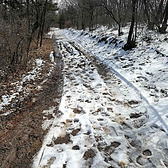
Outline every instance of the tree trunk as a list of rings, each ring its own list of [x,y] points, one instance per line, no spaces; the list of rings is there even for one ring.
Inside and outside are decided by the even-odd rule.
[[[163,2],[164,2],[164,0],[161,0],[158,7],[158,10],[156,11],[156,14],[155,13],[154,22],[160,32],[160,25],[162,24],[162,20],[163,20]],[[157,9],[157,8],[156,8]]]
[[[154,22],[152,21],[151,20],[149,13],[149,6],[147,2],[147,0],[145,0],[143,1],[144,5],[144,10],[147,21],[147,25],[149,30],[154,30]]]
[[[82,29],[85,30],[84,18],[84,14],[82,10]]]
[[[26,50],[27,54],[25,59],[24,57],[24,64],[26,64],[28,59],[30,46],[31,40],[32,39],[31,34],[31,27],[30,12],[30,4],[29,0],[26,0],[27,6],[27,15],[28,25],[28,29],[27,44],[27,52]]]
[[[131,24],[127,40],[127,42],[124,46],[124,50],[128,50],[134,48],[136,46],[135,41],[136,39],[133,35],[134,31],[135,17],[136,6],[137,0],[132,0],[132,15]]]
[[[122,35],[121,30],[121,26],[119,22],[118,25],[118,36],[121,36]]]
[[[44,31],[45,19],[47,6],[48,0],[46,0],[45,3],[43,13],[42,22],[41,33],[40,46],[41,48],[42,44],[43,36]]]
[[[104,5],[101,5],[107,12],[111,18],[115,21],[118,26],[118,36],[122,35],[121,34],[121,22],[118,20],[117,19],[115,16],[116,15],[112,12],[114,11],[112,11],[108,8],[106,3],[102,4]]]
[[[159,33],[165,33],[167,28],[168,14],[168,1],[167,1],[164,13],[164,18],[163,19],[162,26],[159,31],[161,32]]]

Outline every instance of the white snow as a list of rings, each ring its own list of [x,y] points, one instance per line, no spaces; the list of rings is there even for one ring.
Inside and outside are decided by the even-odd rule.
[[[10,84],[12,85],[16,88],[14,92],[14,90],[10,90],[10,95],[9,93],[4,95],[2,95],[0,103],[0,110],[3,110],[6,105],[8,105],[12,104],[12,100],[16,98],[18,96],[19,98],[19,92],[22,92],[24,95],[25,96],[29,94],[30,89],[26,87],[23,87],[24,82],[28,82],[32,80],[34,81],[40,74],[41,76],[41,69],[43,65],[44,61],[41,59],[36,59],[34,62],[35,65],[32,71],[28,72],[25,76],[25,74],[23,74],[22,79],[21,81],[17,81],[17,82]],[[11,111],[7,111],[6,113],[0,114],[0,116],[4,115],[8,115],[13,112]],[[37,87],[39,87],[38,85]]]
[[[19,93],[14,93],[11,95],[3,95],[1,99],[2,99],[2,102],[0,104],[0,110],[4,109],[3,108],[3,106],[10,104],[11,100],[17,96],[18,94]]]
[[[45,129],[50,127],[49,131],[45,138],[42,146],[33,161],[33,168],[47,167],[56,168],[66,167],[81,168],[90,168],[127,167],[157,167],[162,168],[166,167],[168,158],[168,139],[167,135],[168,127],[168,106],[167,102],[168,98],[167,92],[168,85],[167,50],[166,46],[167,42],[163,41],[164,36],[154,33],[150,36],[152,44],[142,40],[147,33],[141,34],[138,40],[139,46],[131,51],[125,51],[121,48],[126,40],[126,35],[128,28],[123,28],[124,35],[118,38],[115,31],[102,27],[91,33],[72,29],[64,30],[53,29],[53,33],[57,39],[57,44],[64,61],[64,66],[63,71],[64,81],[63,94],[59,109],[54,119],[44,121],[43,128]],[[98,73],[96,66],[89,59],[95,57],[110,69],[104,74],[100,74],[108,68],[101,67]],[[89,149],[95,154],[87,158],[85,155]],[[51,107],[49,111],[44,111],[44,113],[52,113],[55,108]],[[104,36],[108,41],[103,43]],[[165,55],[158,54],[157,51]]]
[[[53,64],[54,60],[54,52],[52,50],[49,56],[50,58],[50,60]]]
[[[150,109],[153,114],[150,114],[151,120],[156,116],[161,116],[164,120],[164,121],[159,117],[155,120],[155,124],[165,128],[168,133],[168,127],[166,123],[168,123],[168,118],[165,116],[168,114],[168,110],[165,106],[167,100],[168,94],[168,70],[167,66],[168,62],[168,44],[167,39],[165,35],[160,35],[156,33],[152,32],[145,32],[148,30],[144,30],[143,34],[139,37],[138,42],[139,46],[131,51],[126,52],[120,47],[124,45],[125,37],[125,33],[122,38],[117,38],[113,35],[117,33],[114,31],[100,28],[96,31],[92,33],[86,33],[69,29],[68,31],[65,31],[67,37],[74,40],[77,43],[81,45],[81,47],[88,51],[94,56],[96,57],[106,65],[123,80],[129,85],[131,85],[134,90],[137,91],[144,101],[148,104]],[[109,37],[106,44],[103,42],[98,43],[97,40],[102,39],[101,38],[109,36],[110,33],[112,37]],[[143,40],[145,36],[149,36],[151,39],[151,43],[147,43]],[[115,43],[109,44],[111,40],[115,40]],[[157,50],[165,55],[157,54]],[[124,32],[128,32],[128,29],[124,29]],[[164,93],[160,93],[163,91]]]
[[[37,59],[35,60],[36,62],[37,67],[38,66],[42,66],[43,62],[43,60],[41,59]]]

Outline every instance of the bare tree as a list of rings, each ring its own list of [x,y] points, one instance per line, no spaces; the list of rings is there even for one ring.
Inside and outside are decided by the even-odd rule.
[[[54,8],[51,7],[53,6],[57,6],[50,0],[18,0],[14,1],[8,0],[1,0],[0,3],[0,50],[4,52],[0,52],[0,59],[7,63],[6,64],[6,68],[12,72],[16,71],[19,66],[21,68],[27,65],[29,49],[33,38],[35,38],[37,33],[38,32],[40,39],[40,45],[42,45],[42,41],[43,35],[45,28],[45,21],[46,15],[49,11],[54,10],[51,12],[55,13]],[[53,16],[55,15],[51,15],[49,16]],[[1,58],[6,58],[4,59]]]
[[[136,45],[136,31],[134,35],[135,18],[136,7],[138,0],[132,0],[132,16],[131,23],[128,36],[127,41],[127,42],[124,47],[125,50],[128,50],[134,48]]]
[[[166,14],[165,16],[166,12],[166,4],[165,0],[154,0],[146,1],[148,0],[143,0],[144,10],[144,11],[146,17],[148,28],[152,30],[156,28],[161,32],[162,30],[161,25],[163,24]],[[166,20],[165,21],[166,23]]]
[[[167,0],[166,4],[163,15],[162,25],[159,30],[161,33],[165,33],[167,28],[168,14],[168,0]]]
[[[117,0],[108,0],[110,1],[104,0],[100,0],[99,3],[99,5],[103,7],[106,11],[109,16],[113,19],[118,26],[118,35],[120,36],[122,34],[121,31],[121,27],[125,20],[128,15],[129,7],[130,2],[129,1]]]

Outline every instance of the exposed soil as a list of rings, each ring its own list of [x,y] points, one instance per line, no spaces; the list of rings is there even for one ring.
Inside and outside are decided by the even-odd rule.
[[[91,149],[87,150],[84,154],[83,158],[86,160],[90,158],[94,158],[96,156],[95,152]]]
[[[59,137],[53,142],[56,144],[64,144],[62,143],[68,144],[70,141],[70,136],[71,135],[67,134],[63,137]]]
[[[5,116],[0,116],[0,167],[5,168],[22,168],[22,167],[26,168],[30,167],[33,157],[39,150],[42,144],[44,136],[48,130],[44,131],[41,126],[43,122],[43,110],[46,110],[53,106],[58,110],[59,102],[53,100],[57,99],[61,99],[63,79],[62,78],[61,70],[60,66],[61,62],[60,58],[56,59],[57,64],[51,75],[47,81],[42,86],[43,90],[30,97],[27,101],[22,102],[22,108],[19,108],[14,112],[9,115]],[[44,116],[51,118],[53,116]]]

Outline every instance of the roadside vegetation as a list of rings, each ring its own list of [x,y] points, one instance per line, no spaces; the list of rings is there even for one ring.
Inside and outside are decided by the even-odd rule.
[[[28,61],[31,59],[30,47],[32,44],[35,45],[34,49],[37,49],[42,46],[43,38],[46,32],[48,32],[50,26],[55,22],[56,16],[57,4],[52,2],[51,0],[36,0],[38,1],[31,0],[21,1],[1,0],[0,3],[0,80],[8,79],[9,74],[13,75],[21,70],[24,70],[27,66]]]

